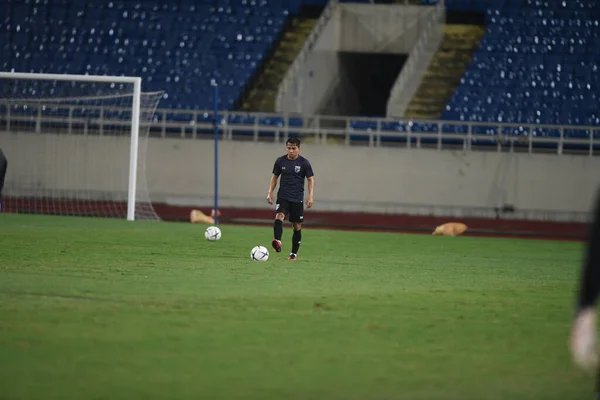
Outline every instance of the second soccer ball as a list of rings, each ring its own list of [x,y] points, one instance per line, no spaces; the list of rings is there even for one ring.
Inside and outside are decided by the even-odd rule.
[[[218,241],[221,237],[221,231],[218,227],[214,226],[209,226],[205,231],[205,238],[210,241]]]

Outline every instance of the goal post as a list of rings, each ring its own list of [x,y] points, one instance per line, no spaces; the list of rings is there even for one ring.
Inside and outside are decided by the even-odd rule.
[[[135,218],[135,204],[136,198],[137,176],[138,151],[139,141],[139,130],[141,86],[141,78],[134,78],[133,85],[132,113],[131,128],[130,159],[128,193],[127,220],[133,221]]]
[[[146,181],[146,152],[150,125],[163,92],[143,93],[139,77],[5,72],[0,72],[0,143],[10,163],[5,186],[6,208],[17,212],[126,218],[131,221],[138,219],[159,220],[151,204]],[[128,152],[123,151],[127,141]]]

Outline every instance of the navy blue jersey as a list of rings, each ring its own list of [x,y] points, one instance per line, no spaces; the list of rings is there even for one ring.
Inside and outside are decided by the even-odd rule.
[[[304,195],[304,182],[305,178],[311,178],[314,174],[310,162],[305,158],[299,155],[297,159],[293,160],[288,159],[287,154],[278,158],[275,162],[273,172],[274,176],[281,176],[278,189],[277,199],[286,200],[290,202],[302,202]]]

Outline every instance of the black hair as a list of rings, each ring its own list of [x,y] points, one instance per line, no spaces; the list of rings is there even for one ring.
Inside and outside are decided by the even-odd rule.
[[[288,144],[295,145],[298,147],[300,147],[301,142],[299,138],[297,137],[289,137],[286,142],[286,146]]]

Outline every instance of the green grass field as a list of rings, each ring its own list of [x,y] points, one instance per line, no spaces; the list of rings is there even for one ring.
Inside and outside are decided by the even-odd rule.
[[[219,242],[206,242],[202,226],[179,223],[149,223],[94,219],[0,214],[0,399],[446,399],[592,399],[593,380],[572,366],[567,345],[582,250],[581,243],[331,231],[305,229],[298,262],[287,261],[292,229],[285,225],[283,251],[264,263],[250,262],[249,251],[256,243],[270,247],[272,228],[221,226],[224,235]]]

